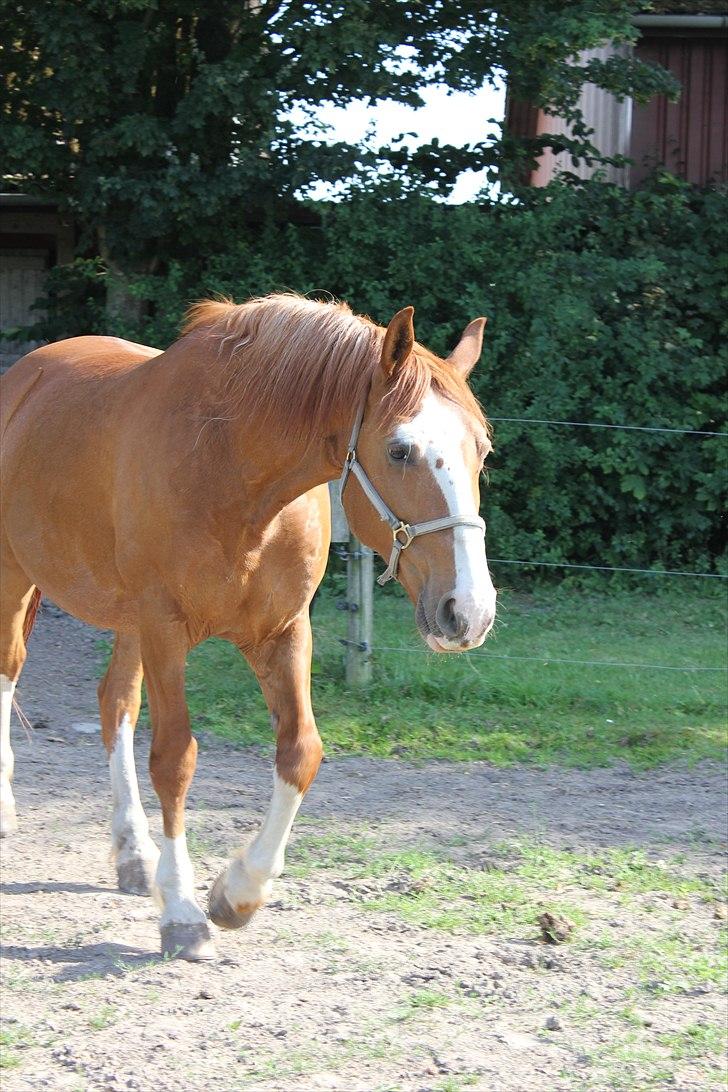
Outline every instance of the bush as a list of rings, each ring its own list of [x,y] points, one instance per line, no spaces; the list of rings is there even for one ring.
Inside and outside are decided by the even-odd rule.
[[[665,174],[635,194],[602,182],[526,191],[517,202],[447,206],[383,186],[339,204],[321,206],[321,228],[274,224],[247,235],[206,261],[171,268],[164,277],[147,278],[142,287],[153,309],[143,328],[128,331],[133,338],[164,344],[172,340],[183,308],[193,298],[222,291],[238,298],[284,288],[316,293],[326,289],[384,324],[403,304],[415,303],[418,338],[443,354],[455,343],[464,325],[479,313],[489,317],[484,358],[472,381],[488,413],[495,417],[537,418],[725,431],[719,388],[726,365],[728,226],[725,192],[699,191]],[[646,567],[720,567],[726,544],[719,517],[726,442],[721,438],[496,422],[496,453],[484,504],[492,556]]]

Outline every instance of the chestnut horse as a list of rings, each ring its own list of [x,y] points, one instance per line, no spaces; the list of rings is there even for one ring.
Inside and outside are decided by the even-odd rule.
[[[487,424],[465,380],[481,352],[484,319],[473,321],[447,361],[415,343],[411,306],[397,313],[385,330],[341,304],[318,303],[293,295],[274,295],[238,305],[210,300],[192,307],[183,336],[165,352],[104,336],[79,337],[39,348],[15,364],[3,379],[0,634],[2,717],[0,794],[3,835],[16,829],[9,727],[11,704],[41,590],[70,614],[117,634],[109,667],[99,687],[100,714],[113,794],[112,844],[120,889],[155,894],[161,910],[162,951],[189,959],[213,958],[214,950],[205,912],[198,905],[185,835],[184,807],[198,752],[185,701],[185,660],[190,649],[213,634],[237,645],[256,674],[272,718],[277,742],[272,800],[260,831],[249,847],[239,852],[211,888],[209,908],[213,923],[237,929],[269,898],[296,812],[320,765],[322,747],[310,703],[311,632],[308,607],[325,570],[331,530],[327,483],[345,471],[344,505],[353,532],[387,559],[415,605],[418,628],[433,651],[460,651],[481,645],[495,618],[495,593],[488,573],[479,504],[479,473],[489,444]],[[164,816],[161,854],[151,839],[139,795],[132,749],[144,678],[152,722],[150,773]]]

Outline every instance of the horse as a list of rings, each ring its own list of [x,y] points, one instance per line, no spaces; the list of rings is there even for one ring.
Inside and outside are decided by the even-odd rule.
[[[416,343],[412,307],[404,307],[383,328],[339,302],[319,302],[292,294],[276,294],[239,303],[211,299],[192,305],[180,338],[166,352],[107,336],[81,336],[37,348],[17,362],[2,379],[2,507],[0,513],[0,689],[2,700],[0,815],[3,836],[17,829],[9,724],[13,696],[41,592],[83,622],[115,632],[113,651],[98,692],[103,741],[108,757],[112,797],[112,854],[121,891],[154,895],[159,906],[162,953],[190,960],[213,959],[216,952],[206,913],[198,903],[185,834],[185,801],[198,753],[185,699],[185,662],[189,650],[213,634],[234,643],[253,669],[270,712],[276,743],[272,798],[253,843],[236,853],[209,891],[209,917],[219,928],[238,929],[269,899],[296,813],[319,768],[323,747],[311,708],[310,677],[312,642],[309,607],[326,567],[331,527],[327,482],[341,476],[344,510],[356,536],[390,562],[385,578],[398,578],[415,606],[416,623],[425,642],[437,654],[479,647],[494,623],[496,594],[488,570],[479,501],[479,477],[490,443],[488,423],[466,380],[481,352],[485,319],[471,321],[447,360]],[[144,679],[152,729],[149,767],[164,819],[161,853],[151,838],[139,793],[132,746]]]

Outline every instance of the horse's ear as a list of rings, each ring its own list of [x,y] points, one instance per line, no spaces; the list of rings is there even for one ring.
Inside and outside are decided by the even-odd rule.
[[[395,314],[388,325],[382,349],[381,366],[387,379],[391,379],[404,364],[412,353],[415,338],[413,321],[414,307],[407,306]]]
[[[458,344],[446,360],[466,379],[481,356],[483,336],[487,318],[479,317],[472,321],[465,329]]]

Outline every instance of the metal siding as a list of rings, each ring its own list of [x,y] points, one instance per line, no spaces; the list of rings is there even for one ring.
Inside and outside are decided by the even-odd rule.
[[[676,103],[671,103],[662,95],[641,106],[635,104],[630,153],[635,162],[632,172],[632,184],[639,184],[659,163],[692,183],[705,184],[711,181],[728,181],[728,40],[724,37],[659,37],[655,35],[643,37],[635,50],[639,59],[659,64],[669,69],[681,83],[682,93]]]
[[[605,155],[628,154],[629,146],[631,115],[631,103],[627,100],[620,102],[610,93],[592,84],[585,84],[579,99],[579,104],[586,122],[594,131],[592,142]],[[581,178],[588,179],[594,174],[595,169],[600,170],[608,181],[626,185],[629,170],[607,166],[601,168],[589,166],[582,161],[575,167],[568,153],[554,154],[548,149],[541,156],[537,167],[531,177],[531,184],[537,186],[547,185],[559,170],[569,171]],[[543,111],[539,111],[537,129],[538,133],[568,134],[568,127],[562,118],[548,115]],[[593,57],[604,60],[623,50],[608,46],[582,54],[579,61],[583,63]]]

